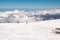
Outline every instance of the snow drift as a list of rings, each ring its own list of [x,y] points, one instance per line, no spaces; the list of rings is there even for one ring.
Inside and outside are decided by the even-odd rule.
[[[38,10],[29,12],[27,12],[23,10],[18,10],[10,11],[0,12],[0,23],[11,23],[24,22],[32,22],[45,20],[58,19],[60,18],[60,9],[53,9],[49,10],[41,10],[43,11]]]

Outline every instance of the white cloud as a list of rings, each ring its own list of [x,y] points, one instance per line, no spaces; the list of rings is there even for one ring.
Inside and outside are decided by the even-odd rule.
[[[52,9],[50,10],[41,10],[43,11],[36,10],[38,11],[27,12],[23,10],[22,11],[16,10],[12,11],[0,12],[0,22],[4,22],[2,23],[6,22],[7,23],[8,22],[13,23],[20,22],[24,22],[29,21],[30,22],[35,21],[39,21],[45,19],[43,20],[48,19],[54,19],[54,18],[50,16],[54,16],[55,14],[60,14],[60,9],[53,9],[55,10]],[[47,16],[47,14],[48,14],[48,15]],[[56,15],[56,16],[57,16],[58,15]]]

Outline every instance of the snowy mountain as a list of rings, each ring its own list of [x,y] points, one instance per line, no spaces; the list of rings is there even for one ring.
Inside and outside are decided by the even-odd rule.
[[[6,11],[6,12],[0,12],[0,40],[60,40],[60,34],[57,34],[60,33],[60,9],[54,9],[54,10],[42,10],[42,11],[37,10],[37,11],[33,11],[33,12],[19,11],[19,10],[14,10],[14,11]],[[54,18],[55,20],[53,20]],[[45,22],[44,20],[46,20]],[[57,32],[59,32],[57,33]]]
[[[20,24],[16,23],[0,23],[0,40],[60,40],[60,34],[57,34],[52,31],[53,30],[55,30],[55,28],[60,28],[60,19],[56,19],[58,20],[49,20],[45,21],[33,22],[29,22],[27,25],[24,21],[24,23],[18,23]]]

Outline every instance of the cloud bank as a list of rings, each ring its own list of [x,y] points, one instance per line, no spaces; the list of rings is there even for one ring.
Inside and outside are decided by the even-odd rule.
[[[52,9],[50,10],[41,10],[43,11],[38,10],[29,12],[27,12],[23,10],[18,10],[10,11],[0,12],[0,23],[14,23],[21,22],[19,23],[24,22],[29,22],[42,21],[43,20],[44,21],[45,20],[58,19],[60,18],[60,9]]]

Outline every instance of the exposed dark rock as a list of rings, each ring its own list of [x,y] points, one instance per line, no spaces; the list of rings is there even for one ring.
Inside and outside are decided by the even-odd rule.
[[[60,34],[60,28],[55,28],[53,31],[54,33],[59,34]]]

